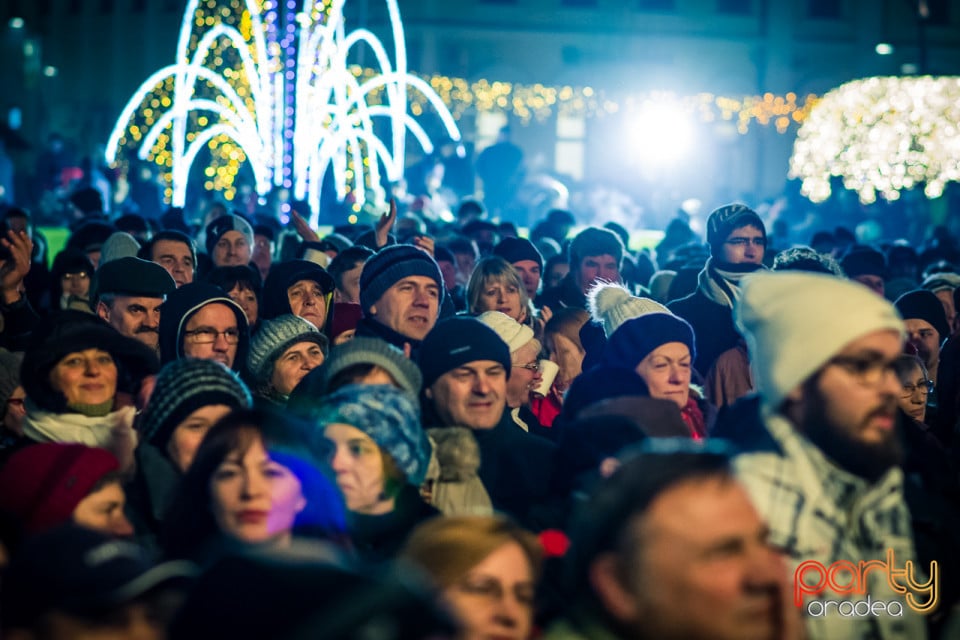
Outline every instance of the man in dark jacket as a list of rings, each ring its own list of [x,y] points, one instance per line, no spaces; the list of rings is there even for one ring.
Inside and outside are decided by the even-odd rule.
[[[697,371],[705,375],[718,357],[725,351],[736,346],[740,338],[734,326],[732,314],[733,302],[739,298],[740,278],[761,268],[767,242],[765,226],[756,212],[743,204],[729,204],[712,211],[707,222],[707,240],[710,246],[711,255],[698,277],[698,287],[694,293],[668,304],[668,309],[691,324],[696,337],[696,358],[694,365]]]
[[[602,281],[617,283],[621,282],[620,267],[623,259],[624,247],[619,237],[610,230],[593,227],[589,227],[579,233],[572,241],[569,248],[569,257],[570,271],[557,287],[544,292],[537,300],[539,307],[548,307],[552,310],[568,307],[586,309],[586,293],[595,282]]]
[[[360,277],[360,302],[364,316],[357,325],[356,335],[379,338],[401,349],[407,348],[414,356],[419,350],[421,343],[436,324],[443,297],[444,285],[440,270],[434,259],[424,251],[411,245],[392,245],[381,250],[366,261]]]
[[[218,287],[205,283],[192,283],[181,287],[169,295],[162,307],[159,327],[161,360],[163,364],[186,357],[193,357],[218,361],[234,371],[241,371],[249,349],[249,331],[245,314],[240,306],[231,299]]]
[[[547,500],[555,461],[556,446],[552,442],[526,432],[513,421],[506,406],[506,388],[511,369],[511,358],[507,345],[493,330],[474,318],[456,317],[441,321],[423,343],[420,361],[423,379],[424,424],[433,427],[468,427],[473,433],[479,446],[481,462],[479,475],[495,508],[510,514],[528,526],[538,527],[537,507]]]

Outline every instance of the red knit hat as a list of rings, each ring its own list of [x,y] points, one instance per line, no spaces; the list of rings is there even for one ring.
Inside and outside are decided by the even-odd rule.
[[[14,453],[0,472],[0,509],[18,518],[28,533],[38,533],[69,521],[77,505],[86,497],[101,478],[120,467],[117,460],[108,450],[77,444],[53,443],[43,443],[24,448]]]

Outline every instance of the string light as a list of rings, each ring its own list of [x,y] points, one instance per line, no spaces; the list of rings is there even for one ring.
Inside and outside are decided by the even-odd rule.
[[[189,0],[181,25],[176,62],[155,72],[141,84],[122,112],[107,144],[106,161],[115,163],[121,147],[135,147],[139,158],[163,165],[173,204],[182,207],[192,164],[205,148],[213,172],[205,171],[204,187],[222,191],[228,200],[234,198],[233,183],[243,163],[250,163],[259,195],[265,196],[273,186],[293,187],[295,197],[308,199],[317,216],[324,175],[331,169],[337,194],[342,201],[351,190],[355,207],[362,207],[370,191],[379,204],[385,200],[380,173],[382,166],[389,181],[402,179],[408,131],[426,154],[434,147],[422,126],[414,119],[428,103],[450,139],[460,141],[460,133],[452,114],[426,81],[408,72],[403,29],[396,0],[386,0],[394,45],[393,60],[379,39],[366,29],[345,30],[343,8],[346,0],[308,0],[303,11],[297,12],[298,0]],[[375,53],[378,71],[361,81],[348,70],[347,58],[354,46],[366,47]],[[380,139],[373,124],[386,120],[390,140]],[[379,95],[375,105],[369,102],[371,94]]]
[[[940,197],[947,182],[960,180],[960,77],[877,77],[849,82],[827,93],[812,111],[799,131],[790,162],[790,176],[802,179],[802,193],[815,202],[825,201],[831,194],[831,178],[839,176],[845,188],[856,191],[864,204],[873,203],[878,196],[891,201],[900,198],[900,192],[923,184],[925,195],[930,198]]]

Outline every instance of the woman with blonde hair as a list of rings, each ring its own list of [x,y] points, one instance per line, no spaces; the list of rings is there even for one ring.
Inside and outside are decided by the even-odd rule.
[[[478,315],[486,311],[500,311],[521,324],[532,325],[534,310],[518,273],[510,263],[498,256],[489,256],[479,261],[471,274],[467,289],[467,301],[469,314]]]
[[[541,570],[542,552],[535,536],[504,517],[496,516],[449,516],[428,521],[417,527],[410,536],[399,558],[422,569],[438,589],[440,598],[459,619],[463,627],[462,640],[491,637],[524,640],[530,637],[533,621],[536,584]]]

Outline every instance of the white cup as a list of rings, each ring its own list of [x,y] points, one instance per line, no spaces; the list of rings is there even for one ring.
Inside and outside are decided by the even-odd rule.
[[[539,362],[542,379],[539,385],[531,392],[537,396],[544,397],[548,395],[555,379],[559,372],[559,365],[551,360],[541,359]]]

